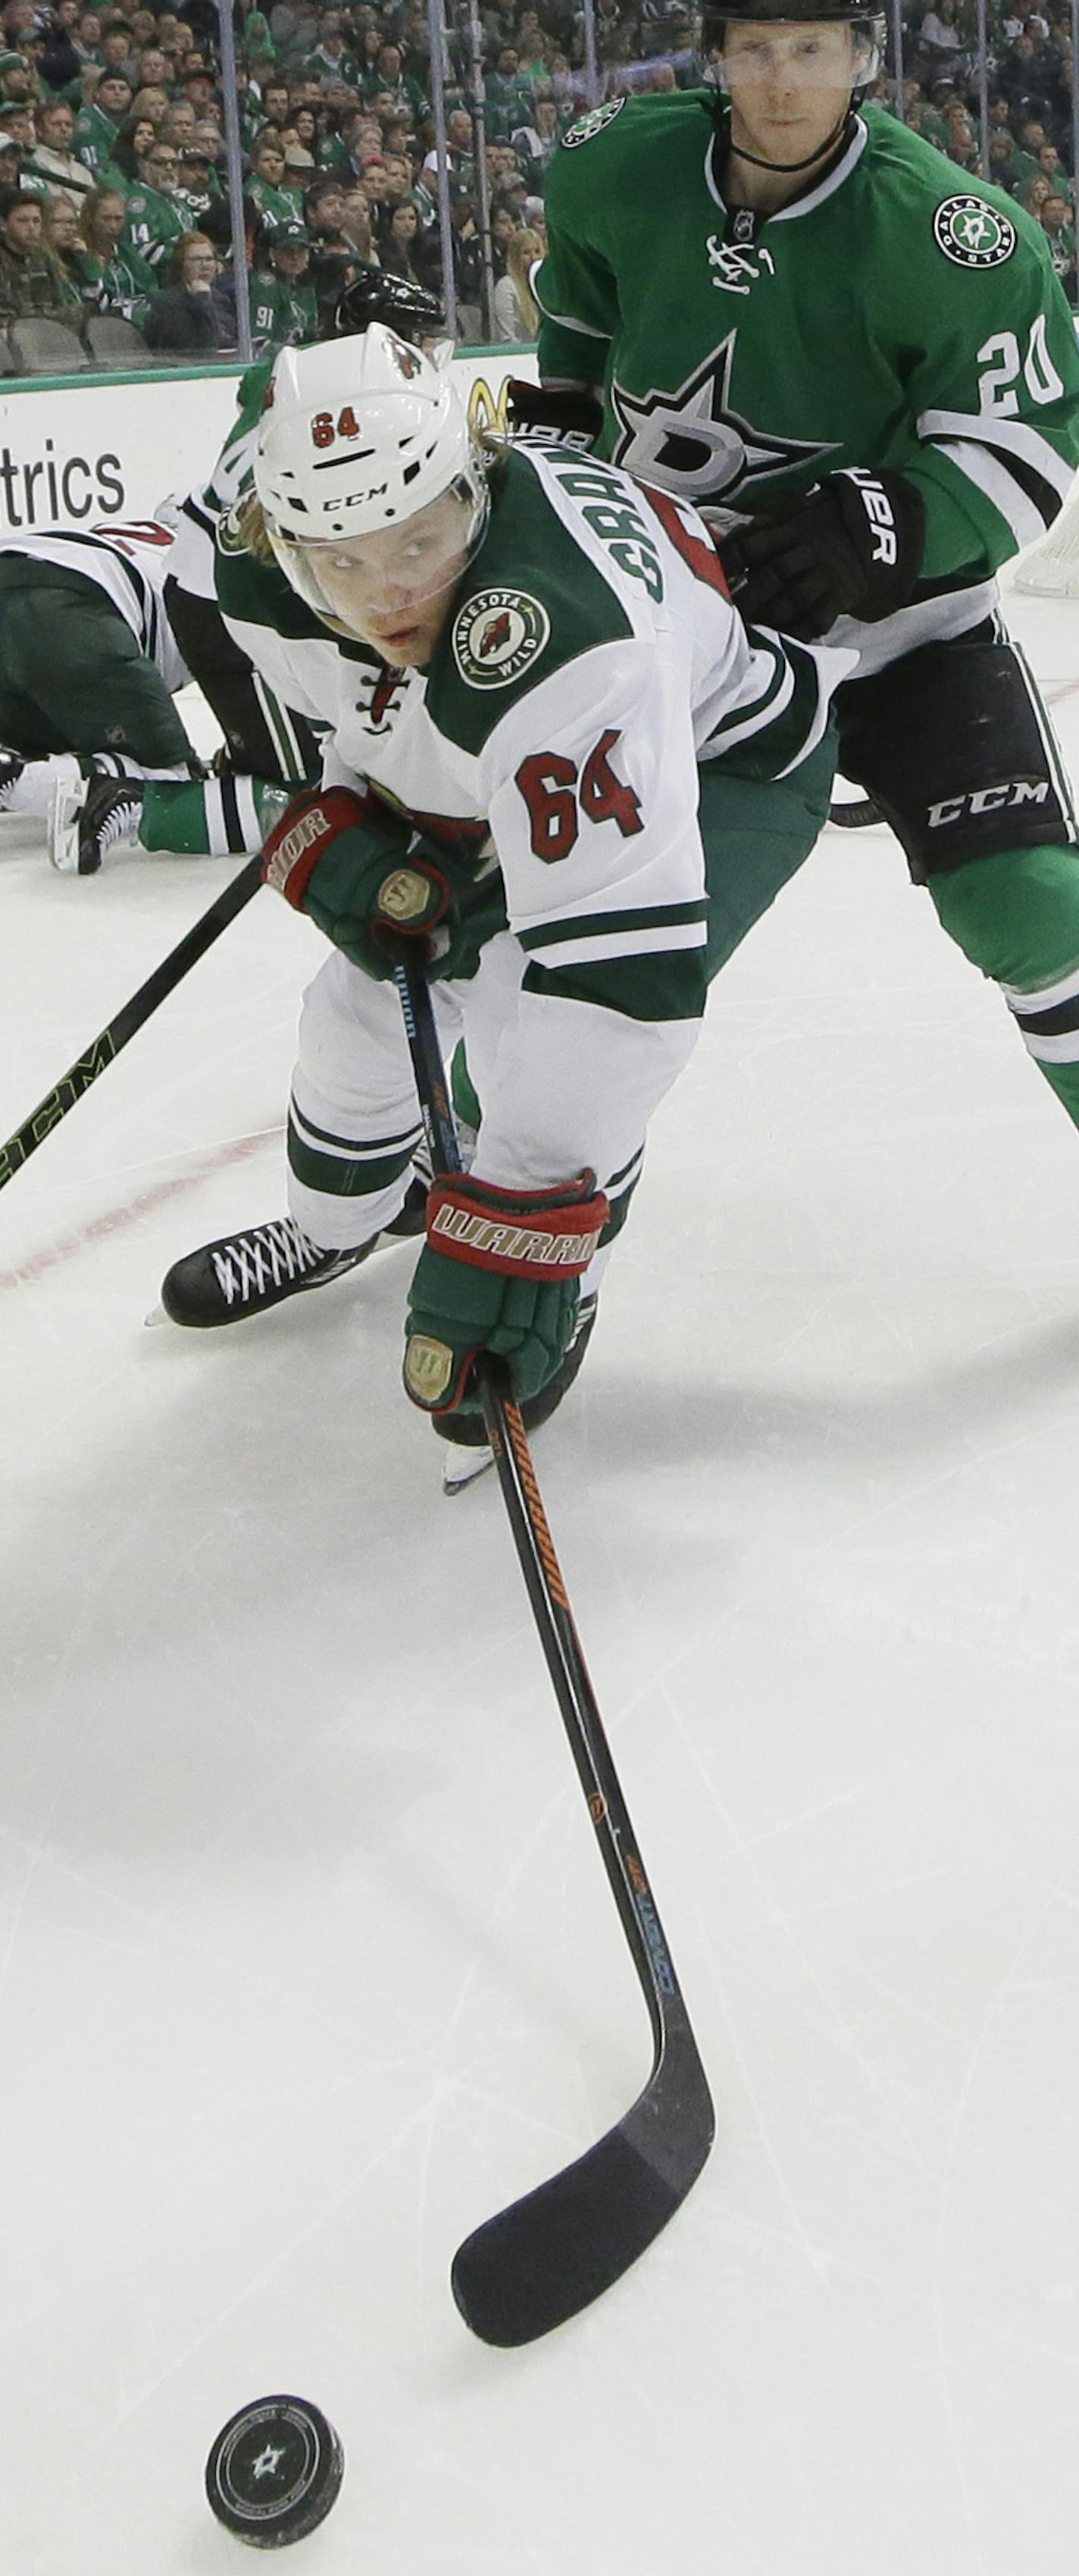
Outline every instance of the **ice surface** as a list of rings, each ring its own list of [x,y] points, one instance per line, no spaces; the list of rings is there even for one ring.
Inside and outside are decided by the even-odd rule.
[[[717,986],[700,1051],[661,1116],[579,1391],[537,1451],[541,1481],[618,1762],[714,2086],[720,2127],[712,2162],[675,2226],[600,2307],[543,2345],[508,2357],[471,2342],[448,2293],[451,2252],[472,2225],[576,2153],[628,2106],[648,2066],[648,2030],[533,1633],[494,1480],[445,1502],[434,1440],[397,1385],[406,1248],[233,1337],[143,1328],[168,1262],[211,1234],[281,1212],[281,1118],[298,996],[321,944],[281,906],[260,897],[2,1195],[3,1719],[0,1729],[0,2565],[4,2576],[212,2576],[238,2561],[201,2495],[212,2435],[243,2401],[283,2388],[311,2396],[339,2425],[349,2462],[341,2502],[302,2556],[317,2576],[1074,2576],[1079,2500],[1078,1708],[1079,1164],[1076,1140],[995,996],[946,942],[886,833],[831,834]],[[94,882],[53,877],[32,827],[0,821],[0,1132],[15,1126],[228,877],[225,864],[115,857]],[[1015,603],[1074,763],[1079,750],[1079,607]]]

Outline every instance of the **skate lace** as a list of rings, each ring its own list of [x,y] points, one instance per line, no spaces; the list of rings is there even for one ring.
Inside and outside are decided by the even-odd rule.
[[[305,1235],[292,1218],[269,1223],[215,1248],[212,1259],[221,1291],[228,1305],[260,1296],[268,1287],[277,1288],[283,1280],[293,1280],[318,1267],[326,1257]]]
[[[99,849],[103,855],[116,840],[133,832],[137,829],[141,816],[141,799],[123,798],[110,808],[98,828],[97,836]]]

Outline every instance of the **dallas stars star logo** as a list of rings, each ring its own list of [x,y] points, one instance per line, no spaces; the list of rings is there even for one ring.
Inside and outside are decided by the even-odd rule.
[[[732,330],[699,370],[674,393],[655,389],[639,398],[614,381],[609,397],[621,428],[612,461],[647,479],[650,475],[669,490],[700,503],[720,501],[752,509],[753,503],[745,497],[755,483],[790,466],[820,459],[839,444],[796,441],[758,431],[729,404],[736,330]]]

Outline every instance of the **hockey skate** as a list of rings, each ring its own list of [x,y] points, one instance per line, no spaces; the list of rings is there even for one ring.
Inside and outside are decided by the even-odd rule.
[[[0,754],[0,814],[11,811],[11,795],[27,764],[24,760],[13,754]]]
[[[205,1245],[173,1265],[162,1282],[161,1303],[166,1317],[185,1328],[212,1329],[248,1320],[296,1294],[325,1286],[361,1264],[381,1245],[422,1232],[427,1192],[421,1182],[414,1181],[400,1213],[389,1226],[355,1249],[327,1250],[317,1247],[290,1216]]]
[[[443,1463],[443,1492],[454,1494],[481,1476],[493,1463],[493,1452],[489,1446],[482,1414],[454,1414],[442,1419],[434,1418],[434,1430],[451,1449]],[[573,1335],[559,1368],[538,1395],[526,1401],[521,1409],[523,1425],[529,1436],[544,1426],[551,1418],[580,1372],[596,1318],[599,1298],[594,1294],[580,1299]]]
[[[107,852],[119,842],[137,836],[143,801],[143,783],[137,779],[101,777],[88,781],[55,781],[50,793],[48,825],[48,853],[51,866],[64,873],[92,874],[98,871]]]

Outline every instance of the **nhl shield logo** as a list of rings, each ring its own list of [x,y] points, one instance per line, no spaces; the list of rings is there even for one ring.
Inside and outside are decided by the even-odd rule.
[[[626,95],[623,94],[595,108],[576,120],[563,137],[563,148],[570,150],[588,142],[618,115],[626,103]]]
[[[961,195],[948,198],[936,210],[933,226],[936,241],[943,254],[957,264],[977,269],[993,268],[1009,259],[1016,245],[1016,229],[1007,216],[981,198],[971,195]]]
[[[503,586],[493,586],[471,596],[458,613],[452,631],[452,647],[456,665],[463,679],[474,688],[495,688],[511,685],[542,652],[550,632],[550,619],[541,602],[530,594]]]

